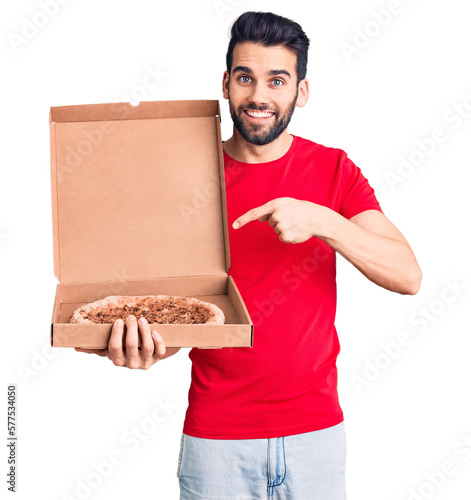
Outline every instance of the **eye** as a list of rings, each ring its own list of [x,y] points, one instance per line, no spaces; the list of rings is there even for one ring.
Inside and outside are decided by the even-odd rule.
[[[249,83],[251,79],[249,79],[251,78],[245,75],[243,75],[239,77],[239,81],[241,81],[243,83]]]
[[[278,79],[274,79],[272,82],[274,86],[282,86],[284,84],[283,80],[276,78]]]

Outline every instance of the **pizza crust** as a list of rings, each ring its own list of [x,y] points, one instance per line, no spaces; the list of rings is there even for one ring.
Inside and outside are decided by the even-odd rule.
[[[147,295],[143,296],[109,296],[91,303],[83,305],[74,311],[69,323],[91,324],[104,323],[112,323],[120,318],[124,320],[131,314],[139,318],[144,316],[150,324],[224,324],[225,319],[224,314],[220,308],[213,304],[190,297],[162,295]]]

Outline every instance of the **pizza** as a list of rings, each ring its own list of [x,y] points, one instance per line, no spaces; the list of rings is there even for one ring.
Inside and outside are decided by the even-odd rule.
[[[85,304],[75,310],[70,319],[70,323],[90,324],[95,323],[103,324],[111,323],[120,318],[124,320],[130,315],[134,315],[138,319],[143,316],[151,324],[224,324],[225,318],[223,311],[214,304],[202,301],[195,298],[183,296],[155,295],[147,295],[143,296],[109,296],[91,303]]]

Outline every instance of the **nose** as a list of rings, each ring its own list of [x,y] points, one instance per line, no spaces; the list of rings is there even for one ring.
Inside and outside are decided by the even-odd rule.
[[[269,100],[268,95],[268,90],[266,86],[262,82],[258,82],[252,87],[252,91],[248,99],[253,103],[257,105],[267,104],[268,100]]]

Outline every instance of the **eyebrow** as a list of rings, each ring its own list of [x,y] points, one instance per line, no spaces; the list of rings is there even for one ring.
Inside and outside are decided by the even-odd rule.
[[[280,69],[282,70],[271,70],[268,72],[268,76],[275,76],[283,74],[291,78],[291,74],[288,71]],[[232,71],[233,73],[238,72],[244,72],[249,74],[253,74],[253,72],[249,67],[241,66],[236,66]]]
[[[290,78],[291,78],[291,74],[288,71],[284,70],[272,70],[268,73],[270,77],[271,76],[273,76],[282,75],[280,74],[286,75]]]

